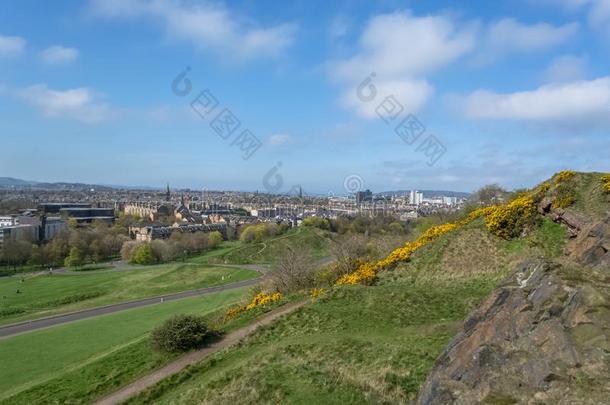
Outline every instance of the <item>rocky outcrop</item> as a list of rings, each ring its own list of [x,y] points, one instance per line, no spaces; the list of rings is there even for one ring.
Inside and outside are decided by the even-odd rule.
[[[493,293],[464,323],[463,331],[455,337],[437,361],[418,398],[418,404],[468,404],[479,403],[502,404],[520,403],[531,404],[556,402],[561,404],[606,403],[610,396],[610,269],[601,266],[597,269],[589,269],[586,275],[567,267],[548,263],[541,259],[523,262],[510,278]]]
[[[572,259],[581,264],[589,266],[595,266],[603,268],[610,268],[610,217],[607,217],[605,220],[591,224],[587,224],[582,227],[581,231],[574,241],[570,244],[570,255]]]

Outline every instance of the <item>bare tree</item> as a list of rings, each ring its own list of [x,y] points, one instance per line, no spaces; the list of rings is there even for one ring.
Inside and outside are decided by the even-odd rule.
[[[355,261],[360,258],[366,255],[368,238],[361,235],[352,235],[342,238],[333,245],[332,252],[335,259],[336,267],[340,274],[347,274],[354,270]]]
[[[311,252],[307,249],[286,244],[282,247],[272,271],[269,273],[268,280],[269,287],[282,293],[287,293],[310,287],[313,283],[313,271],[315,268],[314,261]]]

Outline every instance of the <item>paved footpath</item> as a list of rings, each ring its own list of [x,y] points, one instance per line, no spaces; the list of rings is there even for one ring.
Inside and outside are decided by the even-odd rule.
[[[155,385],[164,379],[178,373],[188,366],[196,363],[208,356],[220,350],[238,343],[242,339],[250,334],[260,327],[271,323],[280,316],[287,314],[305,305],[308,301],[300,301],[283,306],[275,310],[271,311],[256,319],[255,322],[242,328],[228,334],[223,339],[197,351],[192,352],[140,379],[107,396],[96,403],[98,405],[110,405],[119,404]]]
[[[94,308],[63,314],[56,315],[8,325],[0,326],[0,339],[40,329],[89,318],[135,308],[191,297],[205,295],[213,293],[257,284],[261,281],[263,277],[256,278],[233,283],[175,293],[159,296],[146,298],[133,301]]]

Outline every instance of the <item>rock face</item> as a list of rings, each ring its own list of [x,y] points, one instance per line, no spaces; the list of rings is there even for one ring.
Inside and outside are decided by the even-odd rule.
[[[519,265],[511,277],[502,284],[464,323],[463,331],[455,337],[437,361],[418,398],[418,404],[472,404],[476,403],[505,404],[517,403],[532,404],[554,403],[563,404],[610,404],[610,230],[610,219],[594,224],[566,215],[557,220],[569,222],[574,234],[568,258],[560,264],[547,262],[542,259],[529,260]]]

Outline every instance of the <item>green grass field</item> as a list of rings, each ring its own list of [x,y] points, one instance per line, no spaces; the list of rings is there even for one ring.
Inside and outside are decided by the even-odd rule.
[[[228,283],[258,277],[259,273],[251,270],[231,268],[192,263],[173,263],[161,265],[133,267],[133,269],[120,271],[89,271],[77,274],[59,275],[42,275],[25,277],[23,283],[20,277],[0,278],[0,324],[10,323],[65,312],[94,307],[152,296]]]
[[[146,339],[150,330],[157,326],[174,313],[194,313],[202,315],[227,307],[241,300],[247,293],[247,287],[198,297],[168,302],[80,321],[0,340],[0,356],[2,363],[0,370],[0,401],[7,404],[24,403],[88,403],[98,397],[171,360],[172,356],[160,354],[151,350]]]

